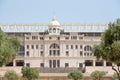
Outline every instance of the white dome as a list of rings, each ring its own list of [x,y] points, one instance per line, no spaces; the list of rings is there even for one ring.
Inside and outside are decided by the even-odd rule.
[[[60,26],[60,24],[54,16],[50,24],[51,25],[55,25]]]

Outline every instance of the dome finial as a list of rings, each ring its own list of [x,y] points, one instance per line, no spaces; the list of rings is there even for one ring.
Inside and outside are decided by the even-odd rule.
[[[54,16],[52,20],[52,21],[56,21],[57,20],[55,16]]]

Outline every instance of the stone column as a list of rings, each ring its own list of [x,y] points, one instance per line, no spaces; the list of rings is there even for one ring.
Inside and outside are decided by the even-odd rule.
[[[103,61],[103,66],[106,67],[106,61]]]
[[[13,60],[13,67],[17,66],[16,65],[16,60]]]
[[[83,69],[85,66],[85,62],[83,62],[82,66],[83,64]]]
[[[93,66],[95,67],[96,62],[97,61],[93,60]]]

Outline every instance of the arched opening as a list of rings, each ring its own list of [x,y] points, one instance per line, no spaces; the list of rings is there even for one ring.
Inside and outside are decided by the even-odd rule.
[[[92,51],[92,47],[88,45],[84,47],[84,51]]]
[[[60,54],[60,48],[58,44],[54,43],[50,45],[49,55],[52,56],[59,56]]]
[[[56,28],[53,28],[53,33],[56,33]]]
[[[60,46],[58,44],[54,43],[50,45],[49,50],[49,56],[60,56]],[[60,60],[49,60],[49,67],[52,68],[56,68],[60,67]]]

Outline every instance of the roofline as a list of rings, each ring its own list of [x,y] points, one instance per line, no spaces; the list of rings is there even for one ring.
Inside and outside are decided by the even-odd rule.
[[[64,23],[62,24],[60,25],[62,26],[108,26],[108,23]],[[51,24],[46,24],[36,23],[26,24],[22,24],[18,23],[20,24],[0,24],[0,26],[49,26]]]

